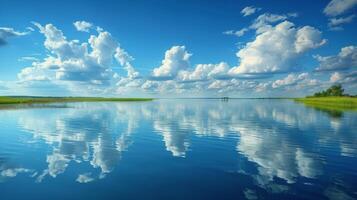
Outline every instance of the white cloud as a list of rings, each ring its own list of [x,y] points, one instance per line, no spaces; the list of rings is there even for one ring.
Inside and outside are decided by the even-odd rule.
[[[355,17],[355,15],[349,15],[351,16],[336,18],[330,18],[329,21],[328,26],[333,30],[343,29],[342,28],[341,26],[340,28],[340,25],[348,23],[351,23]]]
[[[0,46],[8,44],[7,43],[9,38],[14,37],[28,35],[31,31],[32,30],[25,32],[16,31],[12,28],[6,27],[0,27]]]
[[[344,70],[352,68],[357,67],[357,47],[355,46],[347,46],[342,48],[338,55],[330,56],[326,56],[324,57],[319,55],[315,56],[315,57],[319,63],[319,67],[315,69],[318,71],[343,70]]]
[[[153,69],[152,75],[154,78],[161,79],[171,79],[175,78],[179,70],[183,70],[189,68],[190,64],[189,63],[189,59],[192,54],[188,53],[186,50],[185,46],[174,46],[165,52],[165,57],[163,61],[162,59],[162,65],[158,67]]]
[[[21,62],[30,61],[38,61],[38,58],[31,56],[25,56],[20,58],[17,60]]]
[[[121,48],[119,44],[112,36],[109,32],[103,30],[97,33],[97,35],[91,35],[87,42],[80,43],[78,40],[69,40],[64,36],[63,32],[50,23],[44,26],[34,22],[35,25],[45,37],[44,47],[52,53],[41,61],[32,62],[32,66],[24,68],[18,75],[18,77],[21,82],[32,81],[40,81],[47,80],[57,84],[66,84],[69,90],[75,90],[79,88],[89,90],[96,90],[95,87],[110,85],[116,80],[120,76],[112,70],[113,62],[113,58],[127,70],[129,78],[134,78],[138,76],[138,74],[130,63],[132,58],[125,50]],[[71,81],[81,82],[81,84],[72,84]]]
[[[327,40],[321,39],[321,32],[314,28],[309,26],[305,26],[301,28],[295,28],[294,24],[288,21],[284,21],[272,27],[269,25],[264,27],[264,31],[257,35],[254,41],[247,43],[245,47],[239,50],[236,55],[240,60],[240,64],[236,67],[230,69],[229,73],[233,75],[248,73],[251,74],[286,72],[292,70],[297,67],[295,62],[301,54],[311,49],[316,48],[324,44]]]
[[[265,13],[258,16],[249,27],[244,27],[237,31],[235,30],[230,30],[223,32],[223,34],[228,35],[234,35],[238,37],[240,37],[250,30],[255,30],[256,34],[259,34],[264,32],[272,28],[272,25],[285,20],[292,17],[297,17],[297,14],[295,13],[281,14],[277,14]]]
[[[272,87],[273,88],[278,88],[284,86],[292,85],[297,83],[299,81],[307,78],[308,77],[308,73],[302,73],[298,75],[296,74],[290,74],[283,79],[279,79],[273,82]]]
[[[134,58],[128,54],[125,50],[119,47],[118,47],[115,52],[115,54],[114,56],[118,62],[122,65],[127,72],[127,77],[131,79],[137,78],[139,76],[139,72],[137,72],[131,64],[131,62]]]
[[[313,27],[309,26],[305,26],[297,30],[296,36],[295,47],[297,53],[301,53],[307,51],[307,50],[317,48],[325,44],[327,40],[321,39],[321,32]]]
[[[357,84],[357,72],[355,71],[351,72],[347,72],[347,73],[336,72],[332,73],[329,80],[332,83],[339,83],[344,84],[348,83],[349,85],[347,86],[352,86],[353,88],[353,85]]]
[[[93,26],[93,24],[85,21],[77,21],[73,23],[73,24],[78,31],[87,32],[91,31],[90,30]]]
[[[124,94],[146,95],[156,94],[171,95],[194,93],[198,96],[210,93],[218,94],[223,93],[236,94],[247,91],[258,92],[268,92],[275,80],[263,80],[275,73],[282,73],[300,70],[299,58],[305,53],[324,44],[327,41],[321,38],[321,32],[313,27],[309,26],[296,27],[294,23],[285,20],[298,15],[294,13],[278,15],[265,13],[257,17],[249,27],[243,29],[242,33],[232,31],[225,33],[240,35],[249,30],[255,30],[256,34],[255,39],[244,46],[236,54],[239,59],[239,64],[232,68],[225,62],[191,65],[189,60],[191,56],[185,46],[174,46],[167,50],[160,66],[156,67],[147,75],[141,75],[132,65],[133,57],[123,49],[110,33],[102,29],[90,36],[87,42],[82,42],[68,39],[63,32],[52,24],[42,25],[34,23],[45,37],[44,47],[51,53],[43,59],[33,62],[30,67],[24,68],[18,75],[21,84],[28,82],[36,82],[40,84],[52,84],[66,88],[72,92],[77,91],[86,92],[86,94]],[[114,71],[115,64],[121,65],[127,74],[122,76],[119,72]],[[302,81],[305,85],[317,83],[315,79]]]
[[[259,8],[251,6],[248,6],[246,7],[241,10],[241,14],[244,16],[248,16],[253,14],[262,9],[260,8]]]
[[[330,82],[334,83],[339,81],[343,79],[341,78],[343,78],[341,73],[337,72],[334,72],[330,77]]]
[[[241,30],[237,31],[231,30],[223,32],[223,34],[228,35],[234,35],[238,37],[240,37],[244,35],[248,30],[249,32],[249,29],[247,28],[242,28]]]
[[[91,177],[91,173],[87,173],[83,174],[79,174],[76,180],[77,182],[82,183],[88,183],[94,181],[95,179]]]
[[[141,88],[145,90],[150,90],[152,91],[156,89],[157,87],[158,89],[158,84],[160,84],[156,81],[146,80],[148,81],[146,81],[142,84]]]
[[[276,90],[283,91],[304,91],[306,92],[307,90],[311,91],[325,83],[321,81],[312,77],[309,73],[305,72],[303,73],[297,74],[293,73],[289,74],[285,77],[281,79],[276,80],[271,83],[271,88]]]
[[[342,14],[353,8],[356,4],[357,6],[357,0],[331,0],[327,6],[325,7],[324,12],[327,16],[337,16]]]
[[[255,29],[257,34],[264,32],[272,27],[272,24],[280,22],[292,17],[297,17],[297,14],[295,13],[283,14],[277,14],[265,13],[260,15],[259,15],[250,26],[249,28],[251,29]]]
[[[36,67],[27,67],[23,69],[22,69],[18,75],[17,75],[19,80],[24,81],[45,81],[50,80],[47,73],[43,70]]]
[[[6,177],[15,177],[20,173],[28,173],[34,171],[29,169],[23,168],[10,168],[8,169],[2,170],[0,174],[1,176]]]
[[[202,81],[206,80],[210,78],[218,78],[227,74],[229,67],[227,63],[222,62],[218,64],[198,64],[193,71],[186,71],[186,70],[178,72],[178,81],[188,82],[193,81]]]
[[[262,89],[262,83],[261,85],[258,81],[252,80],[243,80],[232,78],[234,79],[220,80],[215,80],[213,81],[209,84],[207,89],[211,90],[216,91],[219,93],[225,93],[238,92],[257,91],[260,89]]]
[[[111,64],[113,55],[115,52],[118,46],[118,44],[109,32],[99,32],[98,36],[92,35],[90,37],[88,41],[91,46],[93,50],[90,54],[92,57],[96,59],[98,64],[105,66],[107,66]]]

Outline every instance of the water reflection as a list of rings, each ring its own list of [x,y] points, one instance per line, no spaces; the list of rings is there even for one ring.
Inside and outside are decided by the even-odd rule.
[[[211,150],[205,139],[210,139],[234,141],[235,145],[236,157],[241,162],[234,171],[250,178],[258,188],[273,193],[285,193],[294,189],[294,185],[298,184],[302,187],[311,184],[317,184],[316,180],[323,179],[331,165],[336,165],[336,159],[340,162],[345,162],[344,157],[349,157],[356,162],[357,150],[357,136],[354,132],[357,128],[356,122],[357,116],[354,112],[337,115],[319,111],[283,100],[234,100],[226,102],[211,100],[163,100],[144,103],[72,103],[68,108],[58,109],[35,109],[17,110],[16,119],[19,127],[32,137],[26,142],[33,144],[44,142],[48,148],[46,155],[43,159],[46,163],[46,168],[39,168],[25,167],[23,163],[17,163],[18,167],[11,168],[5,164],[0,162],[0,179],[15,177],[19,174],[27,174],[39,183],[50,177],[55,178],[65,173],[69,167],[85,164],[91,166],[78,169],[73,180],[79,183],[91,183],[106,177],[120,165],[122,159],[134,144],[135,138],[142,144],[146,141],[141,137],[133,137],[149,132],[150,137],[159,136],[163,142],[166,151],[174,157],[190,158],[190,151],[194,151],[199,148],[207,148],[208,154]],[[347,198],[354,195],[347,188],[336,185],[334,176],[324,183],[324,193],[326,197],[338,195]],[[257,198],[260,190],[249,184],[244,191],[245,198]],[[347,177],[348,173],[341,173],[338,179],[344,181],[345,186],[353,185]],[[347,166],[345,170],[352,174],[357,173]],[[203,142],[194,146],[194,140]],[[7,115],[2,113],[2,119]]]
[[[83,183],[91,182],[96,178],[103,178],[114,169],[121,159],[122,152],[126,151],[132,142],[130,137],[138,122],[136,115],[140,113],[118,107],[112,108],[113,105],[102,104],[91,107],[82,104],[72,109],[62,110],[52,110],[48,113],[40,113],[36,110],[26,111],[26,115],[19,117],[19,125],[28,132],[32,133],[34,141],[40,140],[51,146],[52,150],[46,157],[47,167],[37,176],[36,180],[40,182],[48,175],[54,178],[65,172],[70,163],[77,163],[88,162],[94,168],[99,168],[101,172],[97,175],[85,172],[78,174],[77,181]],[[122,123],[126,124],[126,128],[118,127]]]

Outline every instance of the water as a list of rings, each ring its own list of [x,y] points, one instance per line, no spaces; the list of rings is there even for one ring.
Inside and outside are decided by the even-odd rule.
[[[56,104],[18,108],[8,108],[0,110],[0,200],[26,199],[202,199],[357,199],[357,113],[349,112],[329,112],[307,107],[289,100],[198,100],[158,100],[150,102],[89,103]]]

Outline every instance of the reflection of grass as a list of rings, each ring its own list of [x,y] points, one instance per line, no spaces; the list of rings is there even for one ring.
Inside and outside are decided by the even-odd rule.
[[[0,95],[0,104],[22,104],[41,103],[45,103],[66,102],[94,102],[105,101],[109,102],[109,101],[113,102],[126,101],[150,101],[154,99],[148,98],[113,98],[93,97],[7,97],[3,96],[2,98]]]
[[[336,118],[341,118],[343,116],[343,112],[347,109],[332,108],[324,106],[316,105],[304,104],[307,106],[326,113],[331,117]]]
[[[353,97],[311,97],[307,98],[298,98],[294,99],[295,101],[303,103],[308,106],[327,111],[337,111],[341,112],[350,110],[351,111],[357,111],[357,98]]]

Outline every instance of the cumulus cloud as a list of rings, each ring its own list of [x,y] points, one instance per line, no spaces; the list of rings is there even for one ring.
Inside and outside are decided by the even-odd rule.
[[[265,78],[273,73],[288,72],[295,69],[297,58],[309,50],[316,48],[324,44],[327,41],[321,38],[321,32],[313,27],[307,26],[296,28],[292,22],[284,21],[274,26],[266,23],[279,21],[288,17],[293,14],[282,16],[274,16],[266,15],[260,18],[260,24],[270,28],[261,33],[257,33],[256,39],[238,52],[237,55],[240,59],[240,65],[236,67],[231,68],[227,63],[223,62],[216,64],[198,64],[192,68],[189,64],[189,54],[184,47],[175,46],[166,51],[162,66],[154,69],[152,73],[152,79],[143,82],[140,89],[155,91],[165,91],[169,90],[177,93],[189,90],[192,91],[201,91],[210,90],[220,93],[236,91],[255,91],[259,92],[266,91],[267,88],[271,87],[271,83],[256,81],[260,78]],[[179,65],[180,61],[184,63]],[[164,80],[166,82],[157,82]],[[262,27],[257,25],[256,28]],[[312,81],[311,84],[316,82]]]
[[[347,72],[347,73],[336,72],[332,73],[329,80],[332,83],[339,83],[343,84],[344,83],[348,83],[357,84],[357,72],[355,71],[351,72]]]
[[[37,67],[28,67],[23,69],[22,69],[20,73],[17,75],[19,80],[26,82],[27,81],[48,81],[50,80],[47,72]]]
[[[112,36],[109,32],[103,30],[99,31],[97,35],[91,35],[87,42],[80,43],[78,40],[68,40],[62,31],[53,25],[49,24],[43,26],[38,23],[33,23],[45,37],[44,47],[52,53],[41,61],[32,62],[32,66],[24,68],[18,75],[18,77],[21,82],[32,81],[39,81],[46,80],[58,83],[65,81],[69,82],[73,81],[80,82],[83,84],[88,84],[88,89],[97,86],[109,85],[119,77],[112,69],[113,63],[113,58],[128,71],[128,76],[133,77],[138,75],[130,63],[131,59],[129,59],[130,55],[122,49],[117,41]],[[79,24],[83,25],[83,23],[74,23]]]
[[[268,30],[272,28],[272,25],[277,24],[275,23],[281,22],[288,19],[288,18],[295,17],[298,15],[296,13],[280,14],[265,13],[260,15],[252,22],[252,23],[249,27],[245,27],[239,30],[230,30],[223,32],[223,34],[228,35],[234,35],[238,37],[240,37],[250,30],[255,30],[256,34],[259,34]]]
[[[315,56],[316,60],[319,62],[319,66],[316,69],[316,71],[321,71],[342,70],[346,70],[352,68],[357,67],[357,47],[355,46],[348,46],[341,48],[341,49],[338,55],[330,56],[326,56],[324,57],[319,55]]]
[[[331,0],[326,7],[325,7],[323,12],[328,16],[337,16],[343,14],[349,10],[351,10],[356,4],[357,6],[357,0]]]
[[[6,27],[0,27],[0,46],[8,44],[7,43],[9,38],[14,37],[27,35],[32,31],[30,30],[26,32],[23,32],[17,31],[12,28]]]
[[[137,72],[131,64],[131,62],[134,58],[128,54],[125,50],[119,47],[118,47],[115,52],[114,58],[122,65],[127,72],[127,77],[131,79],[137,78],[139,76],[139,72]]]
[[[245,92],[249,91],[251,92],[258,91],[262,89],[263,89],[261,84],[257,81],[253,80],[242,80],[234,78],[233,79],[221,80],[215,80],[208,85],[208,89],[211,90],[219,92],[217,93],[221,93],[240,92]]]
[[[229,67],[227,63],[222,62],[218,64],[198,64],[193,71],[189,71],[185,70],[178,73],[178,80],[183,82],[200,81],[208,80],[210,78],[215,78],[224,77],[228,71]]]
[[[334,83],[339,81],[343,79],[341,78],[343,78],[341,73],[337,72],[333,72],[335,73],[331,74],[330,78],[330,82]]]
[[[239,65],[230,69],[229,73],[233,75],[246,73],[250,74],[269,73],[285,72],[296,69],[296,60],[300,55],[309,50],[322,45],[327,41],[321,38],[321,32],[313,27],[307,26],[300,28],[296,28],[292,22],[284,21],[274,26],[265,26],[264,30],[256,36],[255,40],[247,43],[245,47],[239,50],[236,54],[240,61]]]
[[[294,84],[299,80],[305,79],[308,75],[308,73],[303,73],[299,75],[291,74],[288,75],[288,76],[283,79],[277,80],[273,82],[272,86],[273,88],[277,88],[283,86],[290,85]]]
[[[283,79],[279,79],[273,82],[272,84],[272,88],[277,88],[285,86],[289,86],[297,84],[298,82],[299,81],[307,79],[309,75],[308,73],[302,73],[300,74],[290,74],[284,78]]]
[[[259,8],[251,6],[248,6],[246,7],[241,10],[241,14],[244,16],[248,16],[253,14],[262,9],[260,8]]]
[[[289,73],[300,70],[299,58],[311,49],[316,49],[327,42],[321,37],[322,33],[314,27],[308,26],[297,27],[287,19],[298,16],[294,13],[284,14],[276,14],[264,13],[256,18],[249,27],[242,29],[242,32],[230,31],[224,34],[243,35],[246,31],[255,30],[255,38],[240,49],[236,54],[239,60],[238,65],[231,67],[225,62],[190,65],[191,53],[183,46],[173,46],[166,51],[160,66],[154,68],[147,74],[142,74],[137,71],[132,64],[134,58],[124,49],[119,44],[110,33],[101,28],[89,36],[88,42],[68,39],[63,32],[52,24],[42,25],[34,22],[35,25],[45,37],[44,46],[51,53],[43,59],[32,62],[31,66],[25,68],[17,75],[21,83],[33,82],[50,83],[66,87],[70,91],[89,91],[96,94],[129,94],[144,95],[157,93],[166,95],[171,94],[193,93],[196,95],[213,94],[254,91],[255,92],[263,92],[274,87],[279,88],[291,87],[287,84],[286,86],[280,86],[284,81],[288,83],[289,79],[276,81],[263,79],[278,73]],[[126,75],[121,75],[112,68],[117,64],[121,65],[126,72]],[[302,82],[306,85],[316,83],[315,79],[299,80],[297,86],[301,86]],[[294,79],[294,74],[288,78]]]
[[[158,67],[153,69],[152,76],[157,79],[171,79],[175,78],[179,70],[183,70],[189,68],[190,65],[189,60],[192,54],[188,53],[186,50],[185,46],[173,46],[173,47],[166,51],[165,53],[165,57],[162,61],[162,65]]]
[[[91,30],[89,29],[93,27],[93,24],[85,21],[77,21],[73,23],[73,24],[78,31],[87,32],[88,32]]]
[[[256,30],[257,35],[258,34],[264,32],[269,29],[276,23],[286,20],[289,18],[293,17],[297,17],[297,13],[279,14],[266,13],[259,15],[248,28]]]
[[[295,45],[295,49],[297,53],[302,53],[310,49],[318,48],[319,47],[325,44],[327,40],[323,39],[321,39],[321,32],[313,27],[309,26],[305,26],[297,30],[296,35]]]
[[[272,81],[273,82],[265,87],[270,88],[275,90],[284,91],[309,91],[309,92],[313,91],[317,88],[326,83],[320,80],[313,77],[313,76],[306,72],[298,74],[299,73],[291,73],[286,76],[283,78]]]

